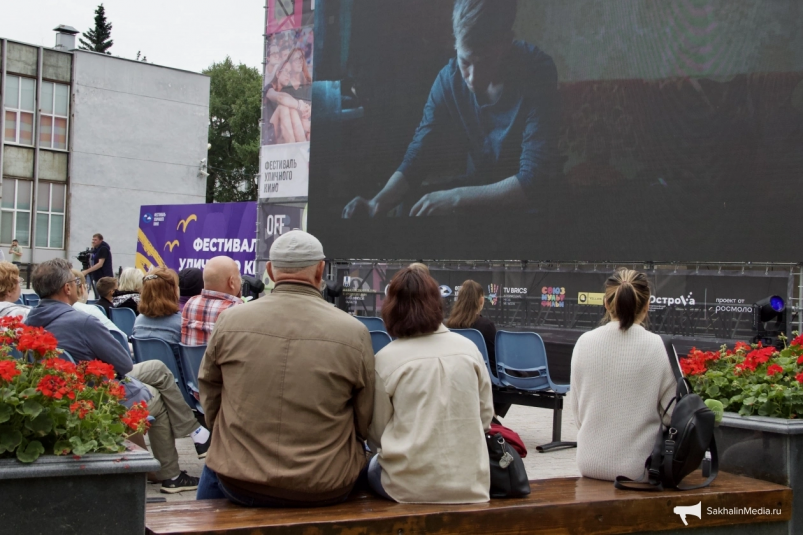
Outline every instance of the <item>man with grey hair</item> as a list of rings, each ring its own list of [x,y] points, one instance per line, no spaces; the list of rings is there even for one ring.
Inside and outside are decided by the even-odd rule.
[[[359,321],[325,302],[319,290],[325,266],[322,244],[307,232],[293,230],[279,237],[272,245],[266,270],[276,285],[271,294],[249,304],[228,309],[220,315],[204,355],[199,376],[201,400],[213,439],[198,491],[198,499],[226,498],[241,505],[270,507],[293,506],[313,507],[341,502],[347,498],[366,463],[363,444],[373,412],[374,378],[374,357],[369,332]]]
[[[175,438],[190,435],[195,443],[199,457],[205,457],[209,444],[210,435],[207,429],[199,425],[177,386],[173,375],[162,361],[151,360],[134,365],[129,353],[95,317],[72,308],[79,298],[79,285],[84,282],[71,271],[71,264],[66,260],[57,258],[41,263],[32,274],[32,285],[41,299],[39,306],[32,309],[25,321],[27,325],[45,328],[57,338],[59,348],[65,350],[77,361],[100,360],[113,366],[118,378],[128,377],[125,405],[130,407],[134,403],[144,400],[153,419],[149,432],[150,441],[154,456],[162,465],[155,477],[162,481],[161,492],[172,493],[197,489],[198,479],[179,469],[178,454],[175,445]]]
[[[516,15],[517,0],[455,0],[453,16],[456,56],[440,72],[430,92],[421,122],[400,166],[380,192],[370,199],[356,197],[343,208],[342,217],[385,215],[403,201],[412,203],[403,209],[411,217],[474,211],[478,209],[532,208],[543,194],[545,182],[555,177],[559,168],[555,155],[558,114],[557,71],[552,59],[533,45],[514,40],[513,27]],[[422,187],[432,161],[445,151],[447,143],[457,139],[463,140],[462,150],[467,154],[467,168],[451,177],[450,188],[426,192]],[[442,188],[445,181],[441,176],[437,187]]]

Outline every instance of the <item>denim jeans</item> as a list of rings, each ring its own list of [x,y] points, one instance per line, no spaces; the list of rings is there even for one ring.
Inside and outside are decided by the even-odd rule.
[[[197,491],[196,500],[219,499],[227,499],[233,503],[247,507],[314,507],[332,505],[343,502],[347,499],[348,495],[328,500],[313,502],[301,502],[268,497],[267,496],[258,498],[241,494],[234,491],[226,487],[220,481],[216,473],[206,466],[204,466]]]
[[[379,495],[379,496],[392,501],[396,501],[392,497],[388,495],[382,485],[381,480],[382,467],[378,462],[378,456],[374,456],[370,460],[367,473],[368,483],[372,491]]]

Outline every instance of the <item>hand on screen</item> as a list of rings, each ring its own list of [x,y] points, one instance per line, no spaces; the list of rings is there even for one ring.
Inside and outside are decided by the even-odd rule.
[[[456,210],[460,198],[458,193],[454,190],[447,190],[445,191],[438,191],[426,194],[411,208],[410,217],[450,214]]]
[[[348,203],[344,208],[342,212],[342,218],[365,217],[374,217],[377,210],[377,203],[358,196]]]

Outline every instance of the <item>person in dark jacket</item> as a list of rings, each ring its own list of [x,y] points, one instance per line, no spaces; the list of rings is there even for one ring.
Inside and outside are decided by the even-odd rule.
[[[113,277],[103,277],[96,283],[96,290],[99,297],[96,303],[97,305],[102,307],[107,317],[111,317],[110,309],[113,307],[113,295],[117,288],[117,279]]]
[[[105,242],[103,236],[99,233],[95,233],[92,239],[92,249],[91,253],[92,267],[82,271],[84,276],[89,274],[94,282],[104,277],[110,277],[114,276],[114,271],[112,261],[112,256],[109,244]]]
[[[126,383],[127,400],[123,403],[129,406],[134,402],[145,401],[151,416],[155,418],[149,430],[150,441],[154,456],[162,465],[156,477],[162,480],[161,492],[172,493],[197,489],[198,479],[179,469],[175,438],[190,435],[194,440],[199,458],[205,457],[210,441],[210,431],[199,425],[177,386],[173,375],[161,361],[152,360],[133,365],[131,357],[98,319],[71,307],[78,299],[78,284],[82,281],[72,273],[69,262],[58,258],[44,262],[37,267],[32,276],[33,287],[41,299],[39,306],[31,310],[25,321],[27,325],[44,328],[56,337],[59,348],[65,350],[77,361],[101,360],[113,366],[118,376],[136,380]]]
[[[491,370],[496,371],[495,346],[496,327],[493,322],[481,315],[485,300],[484,291],[480,284],[472,280],[465,280],[460,287],[456,301],[452,309],[449,319],[445,321],[446,326],[453,329],[476,329],[481,333],[485,342]]]

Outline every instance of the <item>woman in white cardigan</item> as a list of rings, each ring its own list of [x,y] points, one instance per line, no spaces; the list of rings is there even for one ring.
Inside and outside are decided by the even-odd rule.
[[[481,354],[471,341],[446,329],[442,324],[443,313],[440,292],[437,284],[427,272],[408,267],[395,275],[389,286],[382,314],[389,334],[397,338],[378,353],[375,362],[375,402],[373,420],[369,428],[369,446],[378,453],[369,463],[368,480],[373,490],[380,496],[403,503],[479,503],[489,501],[490,474],[489,459],[485,437],[493,416],[493,403],[490,380]]]
[[[676,382],[661,338],[642,327],[649,309],[650,292],[646,274],[622,268],[606,280],[604,303],[606,310],[605,325],[581,335],[574,349],[571,366],[571,389],[570,400],[578,429],[577,466],[582,476],[611,481],[620,475],[633,479],[641,479],[645,470],[645,461],[652,452],[662,415],[675,394]],[[671,409],[664,418],[665,424],[669,422]]]

